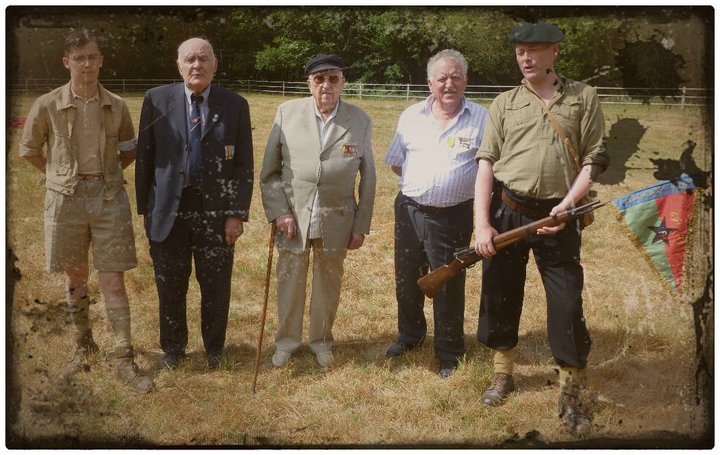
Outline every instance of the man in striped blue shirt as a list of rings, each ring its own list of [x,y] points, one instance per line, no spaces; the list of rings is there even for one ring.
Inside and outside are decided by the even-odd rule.
[[[386,352],[388,358],[398,357],[422,344],[426,336],[427,326],[423,310],[424,295],[416,283],[428,270],[437,268],[451,261],[455,250],[468,247],[472,235],[474,182],[478,167],[475,156],[481,140],[487,116],[486,109],[466,99],[464,93],[467,83],[467,62],[459,51],[446,49],[433,56],[427,64],[428,84],[431,94],[427,99],[408,108],[402,113],[385,161],[399,177],[399,191],[395,201],[395,272],[399,338]],[[436,354],[440,361],[439,376],[444,379],[453,374],[464,351],[464,339],[465,273],[461,272],[434,295],[434,341]]]

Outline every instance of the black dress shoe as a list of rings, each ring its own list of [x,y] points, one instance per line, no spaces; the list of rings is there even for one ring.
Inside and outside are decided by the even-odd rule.
[[[419,348],[423,343],[426,337],[423,337],[418,343],[410,344],[400,340],[391,345],[386,352],[386,357],[389,358],[399,357],[407,352]]]
[[[161,367],[171,370],[174,370],[178,368],[185,354],[171,353],[165,353],[161,361]]]
[[[214,370],[218,369],[219,368],[222,356],[222,353],[216,353],[212,354],[208,354],[207,357],[207,364],[209,369]]]
[[[439,371],[439,375],[441,379],[447,379],[456,371],[458,367],[457,363],[454,362],[442,361]]]

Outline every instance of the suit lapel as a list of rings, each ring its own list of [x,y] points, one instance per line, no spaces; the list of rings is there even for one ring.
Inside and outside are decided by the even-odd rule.
[[[186,147],[187,143],[187,104],[184,89],[184,84],[179,83],[173,92],[172,97],[169,101],[168,114],[171,120],[170,124],[176,127],[181,138],[183,147]]]
[[[332,148],[346,133],[349,127],[350,118],[348,117],[346,108],[344,110],[344,103],[339,100],[339,104],[338,111],[333,121],[333,126],[327,134],[324,146],[322,152],[323,153]]]
[[[202,135],[203,138],[213,129],[219,120],[221,115],[222,105],[222,100],[220,96],[217,96],[216,90],[214,90],[214,86],[211,86],[210,91],[208,97],[208,117],[204,125]]]
[[[315,102],[312,96],[307,99],[305,110],[305,131],[308,131],[311,139],[312,145],[314,145],[315,150],[321,151],[321,147],[320,138],[319,132],[317,124],[317,119],[315,111]]]

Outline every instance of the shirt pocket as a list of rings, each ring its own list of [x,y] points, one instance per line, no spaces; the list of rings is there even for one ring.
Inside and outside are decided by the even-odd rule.
[[[530,100],[519,100],[511,103],[507,106],[505,114],[505,120],[507,125],[510,130],[520,127],[528,123],[532,120],[532,110],[530,106]]]
[[[71,138],[69,134],[54,129],[53,134],[53,144],[48,148],[51,155],[49,158],[52,165],[63,167],[69,169],[72,167],[73,158]],[[68,172],[58,173],[58,175],[64,175]]]
[[[565,121],[564,123],[571,125],[578,123],[580,118],[582,117],[582,101],[576,97],[568,97],[561,100],[556,105],[557,108],[556,113]]]

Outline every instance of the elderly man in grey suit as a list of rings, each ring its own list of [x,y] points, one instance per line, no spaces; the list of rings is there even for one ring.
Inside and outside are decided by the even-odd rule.
[[[339,56],[321,54],[309,59],[304,68],[312,96],[284,103],[278,109],[266,148],[260,179],[262,198],[268,221],[275,223],[278,231],[277,242],[279,256],[277,268],[279,325],[275,337],[276,349],[271,361],[275,367],[284,367],[301,344],[303,320],[310,252],[313,251],[313,270],[309,336],[309,344],[321,367],[328,367],[334,360],[332,349],[333,341],[332,328],[339,302],[344,259],[348,250],[360,249],[370,228],[376,182],[371,143],[371,119],[363,110],[340,99],[345,80],[343,74],[344,64]],[[359,173],[360,177],[356,192],[356,178]]]

